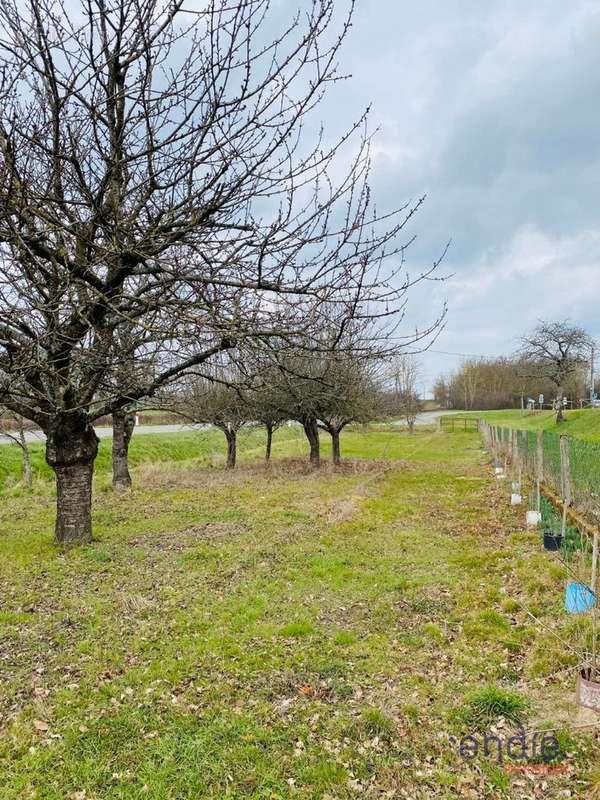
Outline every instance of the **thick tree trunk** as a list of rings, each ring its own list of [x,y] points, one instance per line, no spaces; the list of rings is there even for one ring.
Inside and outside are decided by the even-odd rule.
[[[308,417],[303,420],[303,427],[310,446],[310,461],[313,466],[318,467],[320,466],[320,445],[318,425],[316,419],[312,417]]]
[[[227,441],[227,460],[226,465],[227,469],[232,469],[236,467],[237,447],[237,432],[226,428],[225,433]]]
[[[273,425],[266,424],[267,436],[265,456],[266,463],[270,462],[271,456],[272,447],[273,429]]]
[[[135,415],[124,411],[117,411],[112,415],[113,429],[112,458],[113,478],[112,482],[115,489],[127,489],[131,487],[132,482],[128,467],[128,461],[129,445],[135,426]]]
[[[57,506],[55,536],[57,543],[65,547],[88,542],[92,539],[91,508],[93,465],[98,451],[98,439],[92,426],[83,415],[74,414],[55,421],[46,432],[46,461],[55,471],[57,482]]]
[[[340,432],[341,431],[337,429],[333,429],[329,432],[332,438],[332,455],[333,463],[337,466],[341,464]]]

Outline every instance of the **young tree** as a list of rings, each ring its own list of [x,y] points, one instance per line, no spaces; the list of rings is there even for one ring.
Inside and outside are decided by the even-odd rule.
[[[389,369],[389,375],[392,386],[391,393],[391,408],[394,413],[399,413],[405,420],[411,434],[414,433],[414,426],[418,415],[422,408],[422,404],[418,392],[419,366],[414,356],[406,354],[395,357]]]
[[[563,392],[566,381],[578,371],[588,358],[591,343],[591,339],[585,330],[566,321],[560,322],[541,321],[530,334],[521,338],[520,357],[534,367],[534,372],[549,379],[555,387],[556,394],[555,407],[557,424],[564,420],[563,408]]]
[[[192,11],[182,1],[82,0],[67,12],[60,0],[8,0],[0,5],[0,341],[0,402],[40,426],[47,436],[46,459],[55,472],[57,484],[56,540],[64,545],[90,540],[92,478],[98,443],[92,423],[155,394],[181,374],[250,339],[307,335],[319,326],[319,309],[325,304],[340,325],[344,318],[392,320],[413,283],[430,275],[437,265],[413,280],[401,274],[406,244],[396,238],[421,202],[379,217],[373,212],[368,185],[368,144],[363,115],[346,135],[329,145],[318,134],[308,148],[303,132],[326,89],[338,79],[338,53],[350,25],[349,16],[336,28],[332,0],[317,0],[278,34],[269,16],[269,0],[211,0]],[[120,329],[134,327],[146,335],[134,358],[151,356],[155,366],[151,377],[125,392],[112,379]],[[356,133],[356,156],[344,172],[336,156],[345,158]]]

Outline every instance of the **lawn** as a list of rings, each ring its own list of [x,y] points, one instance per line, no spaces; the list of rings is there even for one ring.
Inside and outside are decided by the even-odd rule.
[[[555,419],[555,413],[551,410],[537,411],[533,412],[516,409],[505,410],[462,412],[457,413],[456,417],[473,416],[484,419],[491,423],[513,428],[532,430],[552,430],[590,441],[600,441],[600,409],[578,409],[565,411],[565,421],[557,426]]]
[[[191,430],[173,434],[151,434],[141,433],[133,436],[130,447],[130,464],[134,467],[146,463],[187,462],[187,466],[218,466],[224,464],[224,435],[215,428],[199,430]],[[0,490],[13,486],[21,481],[21,452],[15,444],[2,444],[0,448]],[[245,427],[238,434],[238,447],[241,457],[255,457],[264,447],[264,432],[258,428]],[[101,439],[95,465],[95,474],[102,484],[109,482],[111,467],[111,439]],[[52,476],[52,471],[45,461],[43,443],[30,444],[33,475],[37,478],[48,481]],[[300,439],[302,431],[296,426],[284,426],[275,433],[277,440]]]
[[[347,432],[342,441],[346,464],[334,471],[327,463],[318,474],[305,465],[303,439],[284,429],[276,439],[274,464],[267,470],[260,460],[262,443],[255,431],[243,442],[240,468],[231,474],[221,469],[221,440],[139,436],[132,492],[113,495],[104,461],[95,484],[95,543],[62,555],[52,544],[53,502],[51,486],[41,478],[30,496],[13,483],[0,496],[0,799],[187,800],[202,798],[312,798],[590,797],[589,768],[600,753],[587,729],[567,730],[583,721],[573,702],[575,656],[557,637],[573,644],[580,628],[560,610],[565,574],[559,562],[541,549],[538,534],[523,531],[523,510],[509,507],[506,488],[492,480],[488,458],[476,433]],[[467,762],[459,756],[457,739],[495,723],[500,733],[521,722],[532,730],[547,726],[560,730],[559,771],[549,775],[525,775],[510,771],[489,754]]]

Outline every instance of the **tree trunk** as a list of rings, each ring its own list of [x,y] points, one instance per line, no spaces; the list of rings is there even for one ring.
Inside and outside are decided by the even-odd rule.
[[[121,410],[114,413],[112,417],[113,429],[112,458],[113,478],[112,482],[115,489],[127,489],[131,487],[132,482],[128,467],[128,455],[130,442],[135,426],[135,415]]]
[[[562,400],[563,396],[563,392],[560,386],[557,391],[556,408],[556,423],[558,424],[564,422],[563,404]]]
[[[330,433],[332,440],[332,457],[334,465],[339,466],[341,463],[340,433],[340,430],[336,429],[331,429]]]
[[[266,425],[267,435],[265,458],[266,462],[269,463],[271,458],[272,445],[273,431],[273,426],[269,424]]]
[[[227,469],[235,469],[237,452],[237,433],[235,430],[225,429],[225,435],[227,439],[227,460],[226,465]]]
[[[320,446],[319,433],[317,421],[314,417],[308,417],[303,420],[303,427],[310,446],[310,461],[313,466],[318,467],[320,466]]]
[[[23,475],[26,486],[30,489],[32,488],[32,472],[30,454],[27,443],[22,418],[19,421],[19,441],[22,452],[23,466]]]
[[[73,414],[54,421],[46,432],[46,461],[55,471],[57,483],[57,504],[55,534],[56,541],[62,546],[66,547],[91,541],[92,535],[91,512],[93,466],[98,450],[98,439],[92,426],[83,414]]]

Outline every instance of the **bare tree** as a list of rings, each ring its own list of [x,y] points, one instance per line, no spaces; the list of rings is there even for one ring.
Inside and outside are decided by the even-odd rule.
[[[195,423],[205,423],[213,425],[224,433],[227,443],[227,452],[226,465],[228,469],[232,469],[236,466],[237,456],[237,435],[242,426],[250,421],[251,407],[236,386],[236,377],[233,373],[226,374],[220,373],[216,382],[204,379],[195,379],[188,383],[188,388],[180,408],[187,418]]]
[[[252,420],[261,424],[266,430],[265,460],[268,464],[271,460],[273,435],[289,417],[284,408],[284,403],[280,393],[276,391],[274,383],[264,370],[261,375],[261,385],[247,395],[248,413]]]
[[[332,437],[332,455],[335,465],[341,462],[340,435],[343,429],[352,422],[366,422],[377,416],[378,396],[374,376],[374,361],[373,350],[368,348],[366,341],[359,341],[346,333],[336,344],[329,338],[333,332],[330,328],[320,334],[323,350],[308,353],[300,351],[275,354],[275,364],[260,374],[266,385],[263,390],[267,397],[267,413],[279,415],[279,419],[292,419],[301,423],[309,445],[309,458],[314,467],[320,466],[320,430],[326,431]],[[352,351],[351,344],[357,349]]]
[[[3,430],[2,435],[9,439],[19,447],[22,455],[23,473],[23,480],[27,488],[31,489],[33,485],[33,478],[30,452],[25,433],[24,419],[20,414],[12,417],[16,425],[16,432],[9,430]]]
[[[90,540],[93,465],[99,448],[93,422],[154,394],[183,373],[210,363],[214,356],[248,340],[305,336],[317,328],[323,303],[335,320],[377,318],[390,336],[413,283],[432,277],[437,264],[412,280],[404,272],[405,243],[398,237],[422,201],[379,217],[372,209],[368,181],[368,144],[364,116],[337,142],[302,135],[326,89],[340,79],[337,54],[351,23],[351,14],[337,24],[332,0],[317,0],[275,34],[267,0],[211,0],[192,11],[180,1],[85,0],[67,10],[60,0],[8,0],[0,5],[0,348],[0,402],[43,428],[47,439],[46,458],[57,479],[56,540],[65,545]],[[112,379],[120,329],[135,330],[141,343],[132,356],[153,361],[153,375],[123,390]],[[353,146],[355,155],[344,171],[339,164]]]
[[[557,424],[564,420],[563,408],[563,395],[565,382],[579,370],[582,364],[586,362],[591,344],[591,339],[585,330],[566,321],[558,322],[541,321],[529,335],[521,337],[520,357],[533,367],[534,372],[547,378],[552,382],[556,390],[555,407]]]
[[[422,404],[418,392],[419,366],[414,355],[404,354],[394,358],[389,369],[389,375],[392,386],[391,395],[391,409],[393,413],[401,415],[407,423],[410,433],[414,433],[414,427],[418,413],[422,410]]]
[[[114,333],[114,353],[110,376],[106,380],[114,382],[114,389],[125,395],[151,379],[151,371],[140,354],[145,343],[144,336],[137,336],[133,326],[122,325]],[[115,409],[112,414],[112,484],[116,490],[125,490],[131,487],[132,481],[129,469],[129,447],[136,423],[135,402]]]
[[[341,464],[341,449],[340,436],[343,430],[351,423],[367,423],[376,418],[381,412],[381,393],[375,377],[376,365],[356,358],[349,354],[340,355],[333,353],[324,361],[323,378],[318,390],[317,406],[318,426],[332,437],[332,459],[335,466]]]

